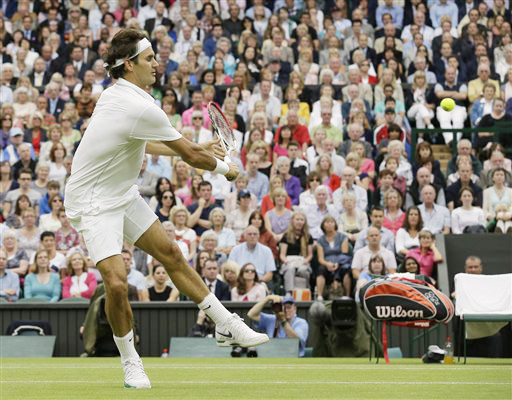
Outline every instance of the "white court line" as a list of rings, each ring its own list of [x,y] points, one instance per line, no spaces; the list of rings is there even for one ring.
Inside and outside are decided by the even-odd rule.
[[[196,364],[174,364],[164,365],[160,364],[156,365],[145,363],[147,369],[217,369],[233,370],[244,369],[258,370],[271,368],[276,369],[299,369],[332,370],[385,370],[384,368],[396,370],[415,370],[419,371],[430,370],[438,370],[443,367],[439,365],[430,365],[420,364],[416,366],[406,366],[396,365],[374,364],[366,366],[354,365],[301,364],[303,365],[287,364],[283,365],[277,364],[244,364],[240,365],[218,364],[210,364],[206,365]],[[120,365],[90,364],[72,364],[68,365],[42,364],[2,365],[0,361],[0,369],[25,369],[34,368],[57,369],[119,369]],[[511,365],[495,366],[475,366],[452,366],[448,367],[450,371],[487,370],[501,370],[512,369]]]
[[[176,384],[185,385],[198,385],[202,384],[211,385],[242,385],[246,384],[259,385],[277,384],[282,385],[346,385],[388,384],[393,385],[422,385],[426,384],[433,385],[510,385],[510,382],[469,382],[447,381],[436,382],[428,381],[406,382],[384,381],[296,381],[219,381],[177,381],[169,380],[167,381],[152,381],[153,384],[170,385]],[[118,384],[120,380],[112,381],[99,381],[95,380],[91,381],[53,380],[0,380],[1,384],[84,384],[88,385],[95,384]]]

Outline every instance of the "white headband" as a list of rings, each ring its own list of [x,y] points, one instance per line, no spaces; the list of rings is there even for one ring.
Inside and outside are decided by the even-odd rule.
[[[112,69],[120,66],[124,64],[124,61],[130,59],[134,58],[140,54],[142,52],[148,48],[152,46],[149,40],[145,37],[144,38],[140,40],[137,44],[137,49],[135,54],[129,58],[117,59],[112,67],[111,66]]]

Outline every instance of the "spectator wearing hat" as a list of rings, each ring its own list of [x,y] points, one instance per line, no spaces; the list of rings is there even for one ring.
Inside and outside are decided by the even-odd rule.
[[[299,338],[299,356],[303,357],[305,353],[305,347],[309,332],[309,326],[306,320],[297,316],[297,309],[295,301],[292,296],[287,296],[283,297],[276,295],[267,295],[264,299],[257,303],[249,310],[248,315],[250,319],[258,323],[257,329],[261,330],[267,333],[270,338]],[[262,312],[264,308],[268,303],[273,303],[274,314],[271,314]]]

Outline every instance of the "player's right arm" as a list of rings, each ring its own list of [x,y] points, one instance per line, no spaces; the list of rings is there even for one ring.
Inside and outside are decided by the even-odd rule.
[[[163,143],[182,158],[186,162],[193,167],[210,171],[214,171],[217,166],[217,159],[201,146],[184,138],[182,138],[172,141],[164,141]],[[228,180],[232,181],[237,177],[239,172],[238,167],[233,163],[228,164],[229,170],[228,172],[224,174]]]

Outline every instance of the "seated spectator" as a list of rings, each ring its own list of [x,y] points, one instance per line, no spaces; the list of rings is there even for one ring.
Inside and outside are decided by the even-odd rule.
[[[468,86],[468,101],[472,104],[478,100],[478,98],[484,95],[485,88],[487,84],[493,85],[496,90],[494,94],[496,98],[500,97],[500,87],[499,82],[490,78],[490,65],[483,63],[479,63],[477,71],[478,76],[476,79],[469,81]]]
[[[445,79],[444,83],[438,82],[434,89],[437,100],[439,101],[445,98],[451,98],[455,100],[456,104],[453,110],[449,111],[445,111],[440,105],[437,106],[436,111],[436,115],[442,129],[452,129],[450,128],[460,129],[464,127],[464,123],[468,115],[465,103],[467,99],[467,85],[463,82],[457,79],[457,71],[452,67],[448,66],[445,71],[444,75]],[[453,133],[443,133],[445,143],[450,143],[453,139]],[[461,136],[457,135],[457,139],[459,140]]]
[[[368,270],[361,273],[358,278],[356,284],[356,299],[358,299],[358,291],[363,287],[369,282],[374,279],[373,275],[384,276],[388,274],[385,262],[382,256],[378,254],[371,256],[368,265]]]
[[[262,140],[258,140],[253,142],[249,150],[250,153],[254,153],[258,155],[259,159],[258,166],[258,171],[264,174],[268,177],[270,177],[272,166],[271,156],[270,151],[270,146]]]
[[[498,143],[494,143],[489,150],[489,159],[484,162],[484,166],[481,174],[480,175],[481,187],[486,188],[492,186],[492,175],[495,169],[500,168],[504,168],[505,178],[505,182],[507,186],[512,186],[512,160],[505,158],[505,150],[503,146]]]
[[[223,281],[229,285],[230,291],[237,286],[237,282],[240,270],[240,266],[236,263],[232,261],[227,261],[222,264],[220,274]]]
[[[483,116],[478,124],[478,128],[485,127],[493,128],[497,124],[504,123],[508,121],[512,121],[512,116],[506,113],[504,100],[500,98],[496,98],[493,103],[492,112]],[[484,148],[493,141],[495,134],[494,132],[477,131],[476,147],[477,151]],[[499,140],[502,145],[509,148],[512,144],[512,141],[505,135],[500,135]]]
[[[50,269],[50,259],[46,250],[39,250],[35,255],[34,262],[31,268],[30,273],[26,276],[24,284],[24,298],[29,299],[35,298],[54,303],[60,299],[61,293],[61,285],[59,275]]]
[[[211,211],[209,216],[209,220],[211,224],[211,229],[204,232],[215,232],[217,235],[217,243],[216,252],[224,254],[227,258],[232,248],[236,245],[236,239],[235,234],[233,230],[225,226],[227,218],[226,214],[222,208],[218,207]]]
[[[217,298],[222,301],[227,301],[231,300],[231,294],[230,289],[228,284],[218,279],[220,270],[219,272],[218,260],[210,258],[204,262],[204,266],[202,272],[202,276],[205,283],[211,293],[214,293]]]
[[[249,177],[249,181],[247,189],[256,196],[258,200],[258,204],[261,204],[263,197],[268,193],[269,189],[269,181],[268,177],[264,174],[258,171],[259,157],[256,153],[250,153],[247,157],[246,171]]]
[[[481,207],[474,207],[473,202],[474,198],[472,189],[464,185],[459,192],[459,200],[462,205],[453,210],[451,216],[451,229],[453,234],[462,234],[467,227],[479,226],[485,229],[486,223],[483,211]]]
[[[157,181],[155,189],[155,194],[150,199],[148,204],[152,210],[156,210],[162,207],[161,200],[163,192],[168,190],[172,190],[173,194],[177,193],[172,189],[173,187],[171,181],[163,175],[158,175],[160,176]],[[180,197],[176,196],[175,201],[176,205],[182,205],[182,201]]]
[[[334,167],[332,159],[330,155],[325,153],[321,155],[315,161],[315,170],[319,175],[321,179],[322,185],[323,185],[329,188],[329,195],[341,186],[340,172],[336,173]]]
[[[356,200],[356,207],[362,211],[366,211],[368,204],[368,197],[367,190],[360,186],[355,184],[356,172],[354,168],[348,166],[342,169],[342,180],[340,188],[336,189],[333,194],[333,203],[342,211],[341,207],[342,205],[342,199],[345,193],[350,192],[354,193]]]
[[[296,285],[295,282],[295,277],[301,277],[305,282],[301,287],[309,287],[309,279],[312,271],[310,265],[313,255],[313,239],[309,233],[306,217],[303,211],[295,211],[292,216],[287,230],[280,241],[280,250],[281,272],[284,282],[284,288],[287,294],[291,294]]]
[[[405,156],[405,148],[403,142],[396,140],[391,140],[388,145],[388,157],[394,157],[399,160],[398,167],[396,171],[397,175],[405,178],[407,187],[411,185],[413,180],[412,171],[412,166],[408,161]],[[385,168],[390,169],[389,165],[381,162],[379,169],[380,170]]]
[[[410,120],[415,120],[417,128],[423,128],[427,127],[430,129],[434,128],[431,121],[434,116],[435,100],[432,92],[428,87],[424,71],[416,71],[414,74],[410,96],[406,96],[406,106],[408,109],[407,115]]]
[[[430,142],[424,141],[416,145],[415,158],[414,156],[415,163],[413,166],[413,172],[414,176],[417,176],[417,172],[419,168],[424,167],[428,168],[430,173],[433,175],[432,182],[444,188],[446,185],[445,178],[441,169],[439,160],[435,160],[433,152]]]
[[[421,189],[421,197],[423,201],[418,207],[420,210],[425,229],[431,232],[435,235],[439,233],[448,234],[450,231],[451,223],[450,212],[447,208],[434,203],[435,197],[436,196],[434,187],[428,183]]]
[[[260,231],[255,225],[249,225],[244,232],[245,243],[241,243],[233,248],[229,256],[229,260],[234,261],[240,265],[244,265],[247,263],[252,263],[255,265],[259,279],[266,283],[272,280],[273,273],[276,269],[275,260],[269,247],[260,243],[259,242]]]
[[[483,88],[483,94],[477,98],[471,107],[470,112],[470,120],[472,126],[478,126],[482,118],[488,114],[492,113],[494,101],[496,98],[496,90],[495,86],[490,83],[486,83]]]
[[[249,223],[249,217],[256,207],[252,205],[255,204],[256,200],[255,196],[245,189],[241,189],[237,194],[238,198],[238,206],[232,211],[227,214],[226,227],[232,229],[235,234],[235,238],[237,242],[239,242],[243,232]]]
[[[280,156],[288,156],[288,146],[291,140],[292,140],[291,136],[292,136],[291,130],[289,126],[286,125],[279,128],[280,134],[279,132],[279,137],[278,141],[274,144],[273,151],[275,159]]]
[[[38,228],[36,225],[36,217],[35,212],[33,208],[29,207],[22,212],[23,226],[17,230],[16,235],[19,248],[20,249],[25,251],[29,259],[32,257],[35,252],[39,249],[40,243],[40,233]]]
[[[126,270],[128,284],[136,287],[138,295],[138,300],[145,302],[149,301],[149,293],[146,285],[146,281],[143,274],[139,271],[132,267],[132,253],[127,249],[123,249],[121,253]]]
[[[356,168],[356,173],[359,180],[359,185],[366,189],[371,189],[369,190],[374,191],[373,181],[376,175],[375,170],[375,164],[374,160],[370,157],[366,157],[366,147],[364,142],[358,141],[352,143],[351,152],[357,154],[359,159],[357,168]]]
[[[242,172],[241,172],[234,183],[234,190],[233,190],[225,195],[223,206],[224,210],[228,216],[228,222],[231,213],[240,207],[239,198],[239,194],[242,190],[248,193],[251,200],[249,204],[249,209],[255,209],[257,205],[257,199],[255,195],[251,193],[247,190],[248,180],[248,175]]]
[[[259,279],[256,272],[256,268],[252,263],[247,263],[241,268],[237,279],[236,286],[231,289],[231,301],[248,302],[257,302],[262,300],[266,295],[266,287],[259,283]]]
[[[395,189],[392,188],[385,192],[384,197],[384,218],[382,226],[388,229],[395,235],[402,226],[405,219],[405,213],[401,210],[402,202],[402,197],[399,192]]]
[[[446,199],[448,208],[452,210],[457,207],[461,206],[460,198],[459,198],[461,189],[464,187],[470,187],[474,195],[474,205],[482,208],[482,201],[483,193],[481,188],[471,181],[472,172],[472,168],[470,163],[460,163],[458,167],[459,179],[454,183],[448,186],[446,190]]]
[[[343,195],[341,202],[344,210],[340,215],[338,220],[339,226],[339,232],[343,233],[349,240],[352,247],[355,243],[358,235],[360,231],[368,227],[368,218],[366,213],[356,207],[356,199],[355,194],[351,192],[348,192]]]
[[[21,170],[19,174],[19,188],[9,191],[6,195],[3,204],[3,215],[8,216],[13,209],[16,202],[20,195],[26,195],[30,201],[30,203],[37,213],[39,210],[39,202],[41,198],[41,193],[35,190],[30,188],[32,180],[32,172],[29,170]]]
[[[443,257],[435,245],[434,236],[430,231],[424,229],[419,234],[420,246],[412,249],[407,252],[406,257],[413,256],[417,260],[420,265],[420,274],[430,277],[433,277],[435,264],[443,260]]]
[[[7,268],[7,255],[4,249],[0,248],[0,298],[7,300],[9,302],[16,302],[20,295],[20,283],[19,276],[14,272],[8,269]]]
[[[217,251],[218,245],[218,235],[213,230],[209,230],[202,234],[200,238],[199,247],[202,251],[208,252],[210,258],[218,259],[222,264],[227,258],[226,253],[221,253]]]
[[[371,258],[376,255],[381,255],[388,273],[396,273],[397,267],[395,257],[393,252],[385,248],[381,244],[381,234],[378,228],[370,226],[367,231],[366,242],[367,240],[368,245],[362,247],[354,252],[351,268],[353,279],[358,280],[361,274],[369,271],[369,263]]]
[[[52,146],[49,157],[50,159],[49,168],[50,166],[48,179],[58,181],[61,187],[64,187],[67,175],[67,171],[64,164],[64,160],[68,152],[62,143],[57,143]]]
[[[283,178],[284,182],[284,187],[289,196],[291,200],[291,205],[299,205],[299,196],[302,191],[300,180],[295,176],[291,175],[291,163],[289,158],[285,156],[279,156],[276,161],[276,168],[277,174]]]
[[[317,245],[318,261],[320,265],[316,280],[317,294],[317,301],[323,301],[323,296],[325,285],[332,285],[333,292],[339,288],[342,281],[345,295],[350,296],[351,292],[351,280],[350,267],[351,257],[349,254],[350,250],[348,237],[338,231],[338,226],[335,219],[331,216],[326,216],[322,222],[321,228],[324,234],[318,241]]]
[[[55,232],[59,230],[62,226],[61,222],[59,218],[59,211],[63,205],[63,199],[61,195],[57,193],[50,197],[50,202],[51,212],[46,214],[41,215],[39,221],[39,227],[41,231],[48,231]]]
[[[423,223],[420,210],[417,206],[410,206],[405,214],[405,218],[403,222],[403,226],[397,231],[395,241],[395,248],[397,256],[401,258],[406,255],[409,250],[420,245],[418,233],[423,229]]]
[[[212,187],[211,182],[203,181],[199,183],[199,198],[196,203],[189,206],[188,210],[191,214],[188,220],[187,225],[195,231],[199,235],[211,228],[211,223],[209,220],[209,215],[212,210],[219,206],[213,202],[211,197]]]
[[[16,232],[12,229],[8,229],[3,231],[2,236],[2,245],[7,257],[7,269],[17,274],[22,277],[26,274],[29,267],[29,259],[25,251],[18,247],[18,243],[16,237]]]
[[[16,199],[14,208],[12,213],[5,218],[5,222],[7,226],[14,229],[18,229],[22,227],[23,223],[22,217],[22,213],[28,208],[32,208],[30,200],[26,195],[22,194]]]
[[[326,215],[330,215],[338,218],[338,214],[337,208],[332,205],[327,203],[329,196],[329,190],[327,186],[323,185],[319,185],[315,190],[315,197],[316,203],[307,207],[304,211],[307,217],[308,227],[309,232],[314,240],[318,240],[322,235],[321,224]]]
[[[32,154],[33,150],[31,145],[25,142],[19,145],[17,150],[20,158],[17,162],[12,165],[12,171],[14,179],[18,180],[19,176],[19,172],[23,169],[27,169],[31,171],[33,180],[36,177],[35,170],[37,162],[32,158]]]
[[[157,199],[158,203],[155,213],[161,222],[169,221],[170,213],[171,209],[178,204],[177,197],[172,189],[173,188],[169,188],[160,193]]]
[[[371,225],[367,228],[360,231],[357,237],[356,242],[354,246],[354,252],[367,245],[368,243],[367,238],[369,229],[373,227],[378,229],[380,233],[378,238],[381,238],[381,246],[385,248],[394,253],[394,236],[392,232],[387,228],[383,227],[384,215],[384,210],[379,207],[372,207],[370,214]]]
[[[55,237],[57,249],[62,252],[65,253],[72,248],[80,245],[80,238],[79,234],[71,225],[65,211],[64,207],[61,207],[58,213],[58,217],[62,227],[55,232]]]
[[[306,160],[309,164],[311,172],[313,170],[312,165],[315,161],[320,155],[324,154],[324,150],[322,144],[323,140],[327,137],[326,132],[324,128],[318,128],[312,135],[312,141],[311,145],[307,149],[305,155]]]
[[[314,193],[317,187],[321,184],[321,180],[320,176],[316,171],[312,171],[307,177],[307,184],[306,189],[299,196],[299,208],[305,209],[309,206],[316,204]]]
[[[83,298],[90,299],[95,290],[97,285],[95,276],[93,272],[87,272],[87,262],[84,256],[79,252],[75,252],[70,256],[68,257],[67,264],[67,275],[62,282],[62,298]]]
[[[283,298],[276,295],[269,295],[260,301],[251,308],[248,313],[248,317],[252,320],[258,322],[258,329],[262,330],[267,333],[269,337],[286,338],[299,338],[299,356],[303,357],[305,353],[305,348],[308,336],[309,328],[308,322],[304,319],[297,317],[297,308],[293,297],[287,296]],[[280,303],[284,306],[274,315],[261,312],[268,302]]]
[[[154,283],[155,284],[148,289],[149,297],[149,301],[160,301],[173,302],[177,300],[179,294],[178,290],[170,286],[168,282],[170,279],[164,266],[160,264],[154,267],[152,273]]]
[[[261,212],[264,217],[267,212],[275,207],[275,204],[273,200],[275,190],[280,189],[286,190],[285,189],[283,176],[279,175],[274,175],[270,180],[270,193],[264,196],[261,203]],[[285,208],[292,209],[291,199],[287,192],[286,197]]]
[[[61,186],[59,182],[51,180],[46,182],[47,184],[40,200],[39,205],[39,211],[40,215],[47,214],[51,212],[51,208],[50,197],[58,193],[59,195]],[[36,180],[34,183],[38,182]],[[49,171],[49,166],[48,169]]]
[[[446,202],[445,195],[444,191],[442,187],[434,183],[434,177],[428,168],[422,167],[417,170],[416,174],[416,178],[411,185],[408,190],[406,194],[406,203],[405,207],[408,208],[412,206],[421,204],[421,197],[420,195],[421,191],[425,185],[431,185],[435,189],[436,193],[436,204],[443,206],[446,206]]]
[[[186,224],[190,215],[186,207],[182,206],[175,206],[171,209],[169,217],[169,221],[173,223],[175,228],[175,232],[176,240],[182,240],[187,244],[188,248],[188,255],[187,261],[192,262],[196,256],[197,244],[197,235],[193,229],[189,228]]]
[[[483,206],[484,214],[488,222],[492,222],[496,221],[496,232],[506,233],[512,226],[512,188],[505,186],[505,170],[502,168],[496,168],[491,175],[492,177],[493,185],[483,191]]]
[[[459,156],[467,156],[471,158],[472,169],[474,174],[480,175],[482,169],[482,165],[480,161],[476,157],[471,154],[472,150],[472,144],[470,140],[466,139],[461,139],[457,144],[457,154],[453,156],[453,158],[449,161],[448,165],[447,174],[451,174],[456,172],[457,168],[457,163]]]
[[[278,243],[288,228],[289,223],[291,219],[292,213],[286,206],[286,202],[288,195],[283,188],[276,188],[273,192],[272,202],[276,205],[264,215],[265,227],[274,237]]]

